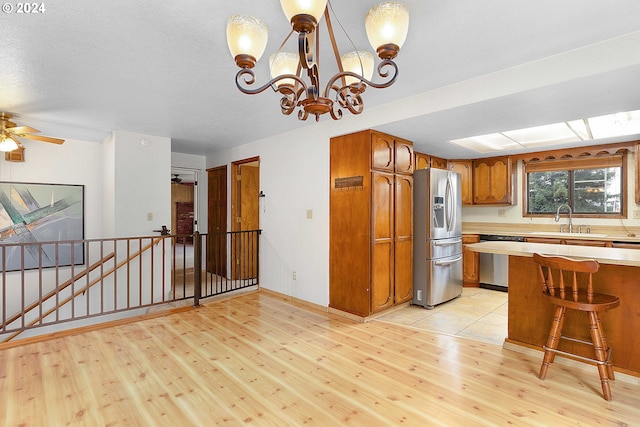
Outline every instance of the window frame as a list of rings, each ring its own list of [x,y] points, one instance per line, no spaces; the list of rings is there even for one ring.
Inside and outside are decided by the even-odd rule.
[[[573,213],[573,218],[590,218],[623,219],[627,218],[628,206],[628,185],[627,176],[628,172],[627,155],[626,151],[621,153],[592,156],[569,157],[556,159],[524,161],[522,170],[523,186],[523,217],[538,218],[555,217],[555,212],[551,213],[532,213],[528,211],[529,195],[529,173],[534,172],[540,172],[570,170],[593,169],[617,167],[621,167],[621,191],[620,200],[621,210],[617,213]],[[573,193],[575,188],[569,188],[569,204],[573,207]],[[569,178],[570,183],[571,181],[575,187],[575,182]]]

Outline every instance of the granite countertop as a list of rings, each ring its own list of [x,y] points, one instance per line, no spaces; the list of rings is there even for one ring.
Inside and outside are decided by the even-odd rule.
[[[640,251],[636,249],[585,246],[522,242],[502,241],[492,241],[469,244],[465,246],[467,249],[475,252],[532,257],[534,253],[538,253],[549,255],[563,256],[573,258],[585,258],[594,259],[603,264],[607,264],[633,266],[640,266]]]

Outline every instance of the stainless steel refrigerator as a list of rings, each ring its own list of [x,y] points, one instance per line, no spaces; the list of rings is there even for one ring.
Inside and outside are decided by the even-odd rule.
[[[462,258],[461,179],[458,173],[440,169],[431,168],[414,171],[414,279],[413,304],[430,309],[436,305],[450,300],[460,295],[462,291]]]

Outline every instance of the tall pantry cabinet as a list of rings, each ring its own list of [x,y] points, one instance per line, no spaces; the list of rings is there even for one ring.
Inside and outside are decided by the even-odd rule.
[[[330,144],[330,307],[361,316],[367,316],[384,310],[396,304],[411,300],[413,283],[413,179],[414,159],[412,142],[371,130],[332,138]]]

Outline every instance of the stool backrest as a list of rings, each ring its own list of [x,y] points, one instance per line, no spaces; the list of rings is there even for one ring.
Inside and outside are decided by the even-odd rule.
[[[584,289],[588,302],[592,302],[593,294],[592,274],[598,271],[599,267],[598,261],[590,259],[580,260],[557,256],[548,256],[536,253],[533,256],[534,262],[538,265],[539,277],[540,282],[543,288],[543,293],[564,299],[567,292],[571,292],[574,301],[578,301],[579,295],[579,289]],[[565,271],[571,277],[569,286],[565,282]],[[554,280],[553,271],[556,271],[558,279],[557,284]]]

